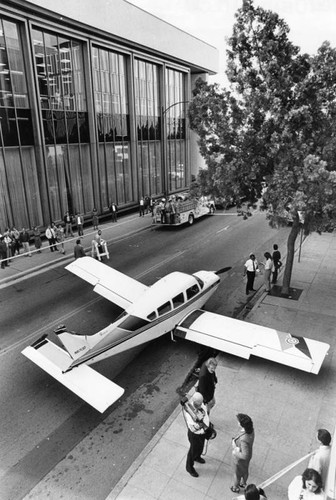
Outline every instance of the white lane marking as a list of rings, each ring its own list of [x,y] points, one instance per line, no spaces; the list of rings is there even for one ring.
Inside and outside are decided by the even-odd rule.
[[[31,343],[35,337],[39,337],[47,331],[49,331],[61,324],[65,323],[67,319],[89,307],[103,299],[99,296],[90,301],[55,320],[49,323],[47,327],[43,327],[32,333],[8,347],[3,349],[0,353],[0,357],[23,345],[27,345]],[[138,279],[144,276],[166,264],[171,261],[181,256],[186,251],[178,251],[175,255],[167,257],[165,260],[161,261],[134,277],[134,279]]]
[[[227,226],[217,231],[216,234],[217,234],[228,229],[230,226],[230,225]]]

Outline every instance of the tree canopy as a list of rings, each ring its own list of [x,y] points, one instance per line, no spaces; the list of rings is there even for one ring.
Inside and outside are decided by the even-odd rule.
[[[264,208],[271,225],[285,224],[290,216],[293,223],[287,246],[288,252],[283,284],[284,292],[288,294],[293,261],[295,240],[302,224],[305,231],[322,231],[336,227],[336,50],[327,42],[323,43],[316,55],[301,54],[299,48],[289,40],[289,26],[276,13],[254,6],[253,0],[244,0],[241,8],[237,11],[232,36],[228,41],[227,60],[227,74],[230,84],[230,89],[220,89],[218,85],[209,85],[200,79],[196,83],[193,99],[189,108],[190,127],[199,135],[200,152],[206,160],[207,168],[200,173],[199,180],[205,193],[232,197],[238,202],[244,196],[251,204],[262,196]]]

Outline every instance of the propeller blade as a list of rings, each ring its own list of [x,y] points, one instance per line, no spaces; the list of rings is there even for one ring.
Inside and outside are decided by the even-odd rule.
[[[227,267],[222,268],[214,273],[218,275],[221,274],[222,274],[230,270],[231,269],[233,268],[231,266],[227,266]]]

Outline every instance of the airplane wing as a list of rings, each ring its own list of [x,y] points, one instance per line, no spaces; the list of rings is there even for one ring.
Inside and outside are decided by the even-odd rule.
[[[128,308],[139,296],[147,290],[147,286],[128,276],[90,257],[82,257],[69,264],[66,269],[94,286],[94,291],[124,309]]]
[[[312,373],[317,374],[330,347],[329,344],[306,338],[292,335],[284,332],[201,310],[194,310],[179,323],[174,332],[177,337],[183,338],[247,359],[253,355]]]
[[[111,405],[122,396],[125,390],[88,366],[83,364],[68,371],[66,371],[73,360],[66,352],[55,344],[44,337],[43,337],[31,346],[25,348],[21,353],[24,355],[73,392],[100,412],[102,413]]]

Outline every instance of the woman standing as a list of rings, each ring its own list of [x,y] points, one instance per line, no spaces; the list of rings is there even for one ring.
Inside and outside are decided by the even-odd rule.
[[[273,262],[271,254],[267,252],[264,253],[265,261],[262,265],[264,265],[264,282],[266,291],[270,291],[271,289],[271,277],[273,266]]]
[[[38,227],[36,225],[33,230],[34,242],[35,247],[38,253],[41,253],[42,241],[41,237],[41,233]]]
[[[237,418],[240,431],[236,437],[232,439],[232,455],[234,468],[233,479],[233,484],[230,488],[232,492],[237,493],[240,491],[240,487],[245,489],[247,481],[249,469],[249,465],[252,455],[252,451],[254,439],[254,431],[252,419],[247,414],[238,413]]]
[[[288,490],[288,500],[319,500],[325,499],[325,495],[322,489],[322,481],[321,477],[319,473],[313,469],[307,468],[301,476],[296,476],[290,484]]]

